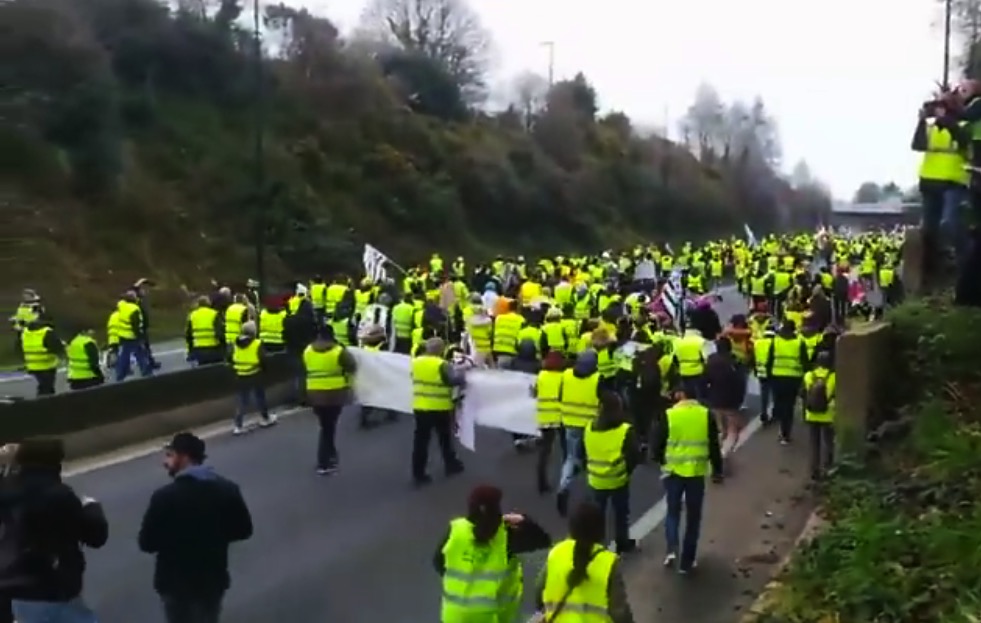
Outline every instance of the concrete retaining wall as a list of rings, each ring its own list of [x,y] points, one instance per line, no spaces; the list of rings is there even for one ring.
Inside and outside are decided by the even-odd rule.
[[[837,342],[836,365],[836,400],[837,404],[836,427],[838,444],[842,453],[854,456],[864,456],[865,445],[868,434],[892,417],[896,406],[895,387],[890,387],[891,381],[896,378],[891,372],[897,364],[893,353],[892,326],[883,322],[863,325],[844,333]]]

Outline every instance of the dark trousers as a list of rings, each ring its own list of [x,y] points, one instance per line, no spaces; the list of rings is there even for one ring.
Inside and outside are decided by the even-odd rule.
[[[768,421],[771,417],[770,411],[771,401],[771,389],[769,379],[758,377],[758,380],[760,388],[760,413],[764,422]]]
[[[56,386],[57,370],[53,368],[49,370],[31,371],[29,372],[35,379],[37,384],[36,389],[36,393],[37,397],[50,396],[56,393]]]
[[[795,377],[774,377],[768,380],[771,388],[773,403],[773,416],[778,424],[781,437],[788,440],[791,438],[795,408],[801,384],[801,378]]]
[[[706,486],[704,477],[685,477],[669,474],[664,480],[666,501],[665,534],[668,553],[680,554],[679,565],[680,569],[690,569],[695,560],[697,552]],[[686,519],[683,543],[681,537],[681,514],[684,507]]]
[[[240,385],[238,388],[238,405],[236,415],[234,421],[236,427],[243,427],[244,419],[252,405],[254,404],[263,420],[269,420],[269,411],[266,396],[265,388],[261,383],[255,382],[248,382],[240,380]]]
[[[219,594],[214,596],[183,596],[161,595],[165,617],[168,623],[219,623],[221,613],[223,595]]]
[[[74,380],[69,380],[68,383],[71,390],[82,390],[100,386],[104,383],[104,378],[92,378],[94,379]]]
[[[536,468],[537,482],[539,491],[545,491],[549,489],[548,470],[551,455],[555,441],[558,438],[562,452],[563,462],[566,454],[565,445],[565,437],[561,427],[540,429],[541,435],[539,441]]]
[[[812,478],[818,479],[831,468],[834,462],[835,444],[835,432],[833,423],[815,422],[807,422],[810,435],[810,467]]]
[[[431,437],[435,432],[442,456],[445,470],[449,471],[458,467],[460,462],[455,453],[452,440],[453,434],[452,430],[454,414],[450,411],[415,411],[415,427],[413,435],[412,460],[412,475],[416,480],[425,478],[427,470],[429,448]]]
[[[849,302],[847,297],[843,297],[833,296],[831,300],[832,306],[832,317],[834,323],[843,327],[848,316]]]
[[[209,365],[222,363],[226,360],[227,352],[225,346],[215,346],[213,347],[208,347],[194,348],[192,351],[193,360],[199,365]]]
[[[320,427],[317,450],[317,465],[321,470],[336,466],[338,459],[338,455],[336,447],[336,432],[338,420],[344,407],[331,404],[330,406],[314,406],[312,409],[318,420]]]
[[[590,489],[595,502],[606,517],[608,506],[612,508],[614,539],[619,551],[630,542],[629,531],[630,493],[628,485],[615,489],[602,490]]]
[[[134,358],[140,371],[141,376],[148,376],[152,374],[152,368],[143,341],[139,339],[133,340],[120,340],[118,347],[115,369],[116,382],[121,381],[129,376],[131,369],[131,362]]]
[[[407,355],[411,354],[411,344],[412,346],[411,338],[396,337],[394,341],[394,352]]]
[[[701,401],[705,396],[705,384],[703,375],[695,376],[680,376],[680,382],[681,388],[689,398]]]

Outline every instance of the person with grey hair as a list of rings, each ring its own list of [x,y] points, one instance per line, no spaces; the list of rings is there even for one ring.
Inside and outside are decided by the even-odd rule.
[[[454,388],[465,386],[465,375],[444,359],[445,343],[441,338],[433,337],[425,341],[423,353],[412,360],[411,369],[413,392],[412,406],[415,419],[412,454],[412,477],[415,484],[424,485],[432,481],[427,472],[429,443],[435,431],[443,458],[445,472],[448,477],[463,472],[463,464],[456,455],[452,441],[455,418]]]
[[[248,431],[244,426],[244,419],[253,401],[260,414],[260,427],[267,427],[276,423],[277,419],[275,415],[270,413],[266,397],[263,372],[265,368],[266,356],[261,340],[257,339],[257,324],[250,320],[241,324],[238,335],[233,344],[230,355],[230,362],[235,372],[238,392],[238,407],[234,421],[233,434],[238,435]]]

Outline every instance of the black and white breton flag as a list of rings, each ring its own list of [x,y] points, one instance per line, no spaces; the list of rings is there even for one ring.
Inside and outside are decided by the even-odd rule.
[[[363,261],[365,276],[370,279],[375,283],[380,283],[388,277],[385,265],[390,262],[389,258],[382,252],[370,244],[365,244],[363,256]]]
[[[682,325],[682,316],[684,312],[683,301],[684,303],[684,295],[680,271],[672,271],[661,292],[661,301],[664,309],[672,319],[676,327],[681,331]]]

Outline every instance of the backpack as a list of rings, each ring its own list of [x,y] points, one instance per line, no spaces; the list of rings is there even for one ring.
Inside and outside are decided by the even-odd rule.
[[[662,382],[660,369],[657,358],[653,357],[655,353],[654,349],[648,348],[638,352],[635,356],[635,369],[637,373],[637,388],[659,390]]]
[[[810,412],[820,414],[827,413],[830,405],[830,400],[828,394],[827,377],[817,377],[807,391],[805,397],[805,409]]]

